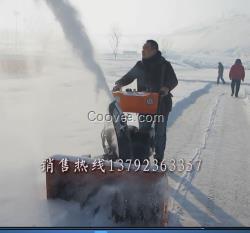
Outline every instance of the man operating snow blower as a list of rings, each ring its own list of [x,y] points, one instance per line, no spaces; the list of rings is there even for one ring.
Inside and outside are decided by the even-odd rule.
[[[176,75],[171,65],[161,54],[158,47],[158,43],[153,40],[147,40],[143,47],[142,52],[142,60],[137,62],[136,64],[129,72],[116,82],[113,91],[119,91],[122,87],[127,85],[131,83],[137,78],[137,90],[140,92],[156,92],[160,94],[160,99],[158,107],[157,115],[160,115],[164,117],[151,117],[147,118],[147,116],[143,114],[139,114],[138,118],[139,122],[139,129],[147,129],[151,128],[154,122],[155,134],[155,152],[154,157],[160,165],[164,157],[164,153],[166,145],[166,131],[168,116],[172,108],[172,95],[170,91],[174,89],[177,86],[178,82]],[[148,121],[144,119],[152,119]],[[154,119],[158,119],[157,121]]]
[[[113,93],[115,99],[108,106],[108,112],[113,120],[105,122],[101,135],[104,155],[75,156],[53,155],[45,162],[54,170],[46,173],[47,199],[59,198],[65,200],[73,200],[79,202],[82,209],[86,208],[89,219],[99,216],[107,216],[113,223],[124,226],[166,226],[168,222],[168,199],[169,195],[166,163],[162,162],[166,143],[166,128],[169,113],[172,107],[172,96],[170,92],[178,83],[175,73],[170,63],[163,58],[155,41],[148,40],[143,47],[142,55],[143,59],[136,64],[126,75],[116,82]],[[149,114],[155,116],[160,115],[164,117],[149,117],[152,121],[147,121],[147,117],[139,117],[139,129],[133,125],[128,125],[127,119],[123,120],[124,112],[137,113],[141,116]],[[137,78],[138,91],[120,91],[121,87],[129,84]],[[151,164],[149,158],[153,154],[155,158]]]

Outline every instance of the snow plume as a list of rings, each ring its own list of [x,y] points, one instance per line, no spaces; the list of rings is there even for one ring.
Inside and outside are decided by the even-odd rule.
[[[77,10],[66,0],[46,0],[46,2],[60,24],[63,30],[65,37],[71,45],[73,49],[77,54],[86,67],[93,72],[96,76],[97,88],[97,92],[102,88],[111,99],[111,95],[102,70],[95,60],[94,55],[93,48],[90,40],[87,34],[84,26],[80,20]]]

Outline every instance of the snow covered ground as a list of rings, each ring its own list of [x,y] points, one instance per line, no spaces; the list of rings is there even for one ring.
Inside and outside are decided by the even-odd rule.
[[[0,226],[72,226],[91,225],[95,226],[109,224],[103,219],[88,219],[87,213],[81,211],[79,205],[62,201],[47,201],[45,189],[45,174],[41,174],[40,165],[43,159],[55,153],[78,155],[83,154],[98,154],[102,153],[100,138],[102,123],[90,124],[86,117],[87,111],[94,110],[104,113],[106,108],[102,93],[96,94],[95,83],[90,72],[86,70],[78,60],[73,58],[67,59],[50,56],[46,61],[42,60],[40,69],[33,68],[34,64],[30,63],[22,72],[1,68],[0,77],[0,118],[1,138],[0,143],[1,159],[0,182]],[[241,90],[238,99],[230,96],[230,89],[227,69],[225,73],[226,85],[215,85],[217,70],[211,69],[196,69],[186,66],[174,65],[179,81],[179,85],[173,92],[174,107],[169,119],[167,147],[165,158],[168,163],[172,159],[196,162],[202,160],[200,171],[184,172],[169,172],[170,193],[169,226],[250,226],[250,189],[249,185],[250,149],[249,139],[250,125],[250,87],[249,72],[246,73],[246,82],[242,84]],[[116,61],[100,57],[99,62],[103,68],[110,90],[114,82],[136,63],[136,59],[121,57]]]
[[[202,89],[195,91],[189,96],[190,100],[184,99],[176,103],[170,119],[170,127],[168,131],[168,146],[166,158],[184,159],[187,161],[202,161],[201,170],[197,171],[182,173],[173,173],[169,175],[172,189],[172,204],[170,218],[170,226],[249,226],[250,212],[249,198],[250,190],[247,184],[249,183],[249,174],[248,169],[250,164],[249,153],[250,149],[248,141],[249,133],[249,92],[250,88],[249,83],[242,86],[239,99],[230,96],[231,92],[228,85],[217,86],[216,84],[211,83],[211,78],[207,77],[208,84]],[[206,75],[200,73],[201,77]]]

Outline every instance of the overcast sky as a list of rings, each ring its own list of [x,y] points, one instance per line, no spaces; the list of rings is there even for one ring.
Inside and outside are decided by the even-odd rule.
[[[84,24],[92,37],[96,37],[109,34],[113,26],[117,26],[120,30],[123,36],[162,34],[168,34],[180,29],[195,26],[201,26],[220,18],[231,16],[235,14],[243,14],[250,15],[250,0],[69,0],[79,10]],[[15,30],[17,21],[19,31],[34,31],[32,32],[51,30],[51,22],[54,21],[54,18],[49,10],[42,0],[0,0],[0,30],[9,29]]]
[[[88,28],[92,28],[98,33],[107,33],[112,25],[113,24],[118,25],[124,34],[146,34],[154,32],[161,34],[167,34],[179,29],[190,26],[205,23],[215,19],[235,14],[246,14],[250,15],[250,0],[101,0],[73,0],[72,3],[78,6],[84,17]]]
[[[246,14],[250,15],[250,0],[71,0],[70,2],[77,7],[81,13],[87,28],[92,31],[98,34],[104,34],[109,32],[110,28],[114,25],[118,25],[124,34],[145,34],[155,32],[166,34],[181,28],[199,24],[218,18],[225,17],[234,14]],[[13,27],[15,19],[14,13],[15,11],[20,13],[20,19],[26,16],[40,16],[38,5],[43,5],[41,4],[35,4],[40,0],[0,0],[0,23],[1,27]],[[46,13],[42,15],[46,17]]]

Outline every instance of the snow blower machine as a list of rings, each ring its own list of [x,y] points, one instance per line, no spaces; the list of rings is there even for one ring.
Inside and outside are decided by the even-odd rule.
[[[115,99],[109,106],[109,113],[112,120],[106,123],[101,134],[102,144],[105,154],[98,157],[84,156],[75,157],[71,156],[55,155],[47,159],[47,165],[50,170],[47,169],[46,176],[47,198],[52,200],[57,198],[69,201],[76,201],[80,203],[81,208],[87,208],[90,218],[104,211],[114,225],[121,226],[167,226],[168,187],[167,176],[167,166],[163,163],[159,164],[150,157],[154,151],[154,128],[145,130],[134,125],[129,125],[124,113],[125,112],[136,114],[157,114],[160,98],[158,93],[137,92],[129,89],[125,91],[112,92]]]

